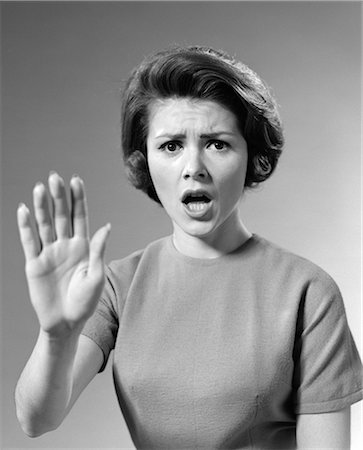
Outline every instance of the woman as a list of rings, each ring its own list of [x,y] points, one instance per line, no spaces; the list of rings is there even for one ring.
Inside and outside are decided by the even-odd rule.
[[[56,172],[50,175],[49,186],[54,212],[51,218],[44,184],[37,184],[34,190],[34,205],[37,233],[31,231],[29,210],[22,204],[18,211],[18,223],[26,260],[26,271],[31,299],[40,323],[39,339],[17,385],[16,400],[19,420],[28,435],[36,436],[58,427],[82,391],[95,375],[105,367],[110,351],[114,349],[113,371],[117,396],[136,447],[185,449],[204,448],[349,448],[350,405],[362,398],[361,363],[349,330],[340,293],[333,280],[317,266],[280,248],[247,230],[239,216],[238,205],[244,191],[267,179],[275,169],[283,144],[282,128],[275,103],[263,82],[250,69],[223,53],[201,47],[173,49],[150,56],[134,71],[125,89],[122,114],[124,159],[131,182],[164,207],[173,224],[173,235],[159,240],[121,260],[113,261],[104,271],[102,262],[109,225],[99,229],[89,243],[86,201],[83,183],[77,175],[70,182],[72,205],[69,212],[64,182]]]

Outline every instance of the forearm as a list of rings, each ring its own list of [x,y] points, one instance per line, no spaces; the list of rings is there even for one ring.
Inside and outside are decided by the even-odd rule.
[[[345,409],[329,413],[313,414],[302,414],[298,416],[297,425],[297,448],[303,450],[323,449],[326,450],[350,450],[350,406]]]
[[[16,388],[15,396],[18,419],[25,433],[33,437],[38,436],[59,426],[65,416],[72,392],[73,378],[73,366],[79,338],[79,334],[75,333],[63,339],[50,339],[45,332],[40,331],[36,345],[21,375]]]

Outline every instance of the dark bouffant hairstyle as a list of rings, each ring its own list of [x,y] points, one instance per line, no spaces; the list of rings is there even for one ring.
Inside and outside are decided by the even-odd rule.
[[[247,143],[248,153],[248,163],[245,183],[245,187],[253,187],[268,178],[274,170],[282,150],[284,138],[281,123],[276,104],[268,88],[255,72],[246,66],[223,52],[200,46],[185,47],[175,47],[159,52],[147,58],[134,70],[125,87],[122,105],[122,147],[127,176],[132,184],[146,193],[152,199],[160,203],[152,182],[148,167],[146,142],[148,130],[148,107],[153,100],[179,97],[208,100],[217,102],[232,112],[236,116],[240,131]]]

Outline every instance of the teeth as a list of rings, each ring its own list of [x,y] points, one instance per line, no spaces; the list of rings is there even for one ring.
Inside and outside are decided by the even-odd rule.
[[[206,208],[207,204],[208,203],[202,202],[191,202],[187,205],[189,210],[194,211],[200,211]]]

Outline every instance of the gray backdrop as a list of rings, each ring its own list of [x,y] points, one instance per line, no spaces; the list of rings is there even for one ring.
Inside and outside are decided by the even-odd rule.
[[[161,208],[126,183],[120,158],[119,127],[119,91],[132,68],[147,54],[170,44],[201,44],[223,49],[243,60],[261,75],[272,87],[280,105],[286,131],[286,148],[276,174],[257,191],[247,195],[241,206],[241,212],[249,229],[319,264],[335,278],[343,293],[350,325],[357,344],[361,350],[360,256],[360,58],[361,3],[345,2],[145,2],[74,2],[8,3],[2,2],[2,253],[2,396],[3,448],[133,448],[115,399],[110,367],[89,386],[59,430],[35,440],[26,437],[17,425],[13,401],[15,383],[37,337],[38,324],[28,299],[23,267],[24,262],[16,227],[16,207],[21,200],[31,205],[31,190],[37,180],[46,181],[50,169],[58,170],[67,180],[76,172],[86,180],[92,231],[110,220],[113,226],[107,252],[107,260],[119,258],[172,231]],[[359,423],[361,417],[360,406],[353,406],[353,450],[363,441]]]

